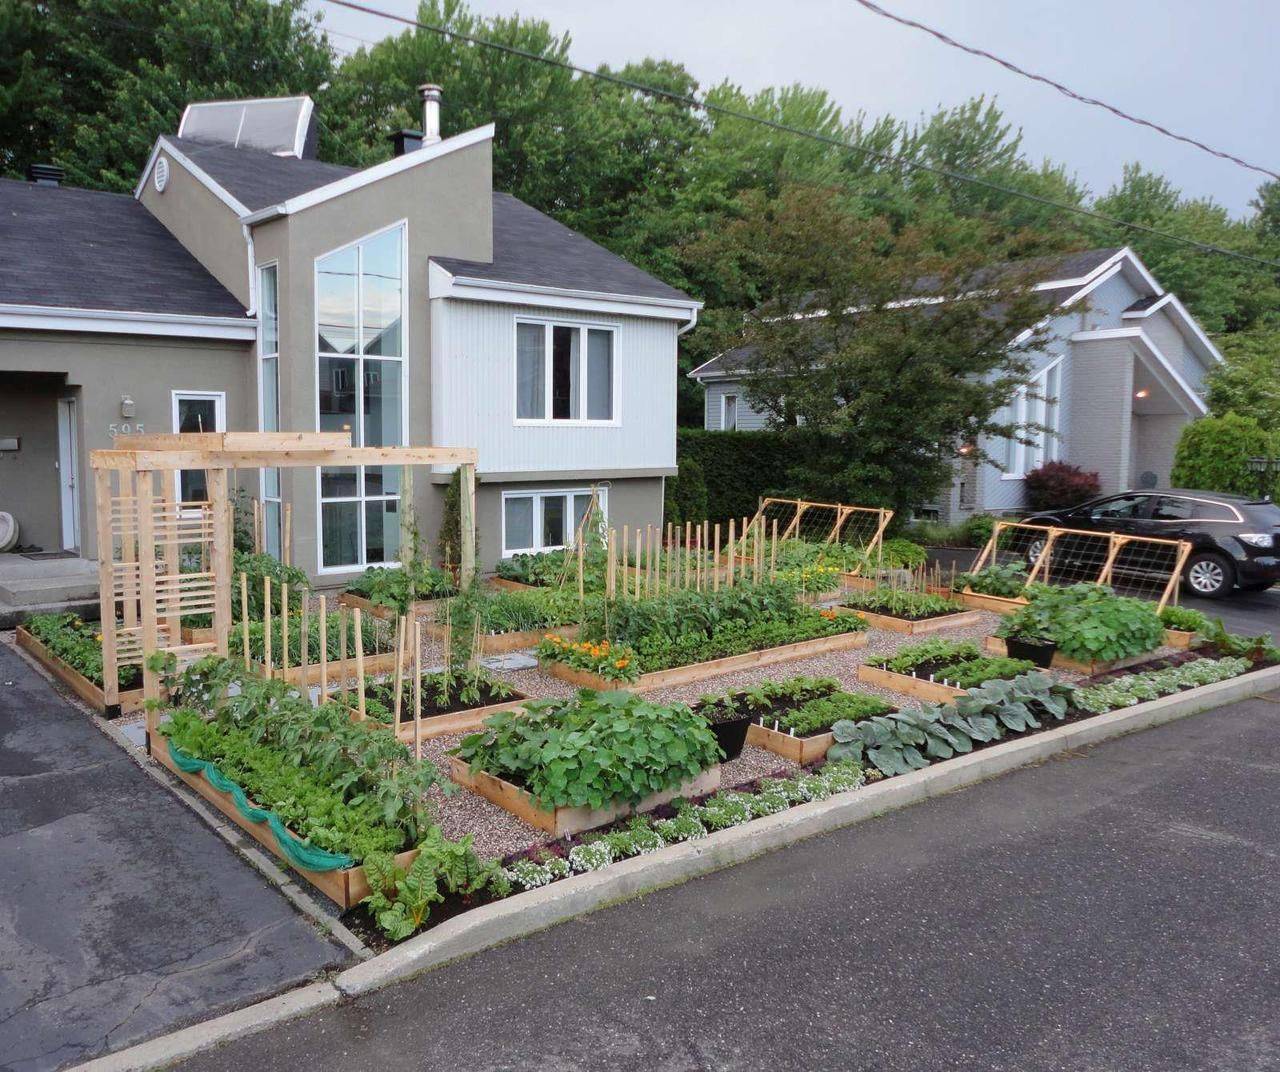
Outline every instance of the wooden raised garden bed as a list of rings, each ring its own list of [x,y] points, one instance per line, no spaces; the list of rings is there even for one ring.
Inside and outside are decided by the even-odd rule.
[[[252,661],[250,665],[251,671],[261,677],[282,678],[295,685],[317,685],[321,683],[321,665],[318,660],[307,664],[305,668],[299,665],[292,665],[284,672],[278,666],[269,670],[263,663]],[[394,672],[397,657],[393,651],[384,653],[365,655],[363,659],[363,670],[367,676]],[[341,660],[330,658],[327,663],[327,675],[330,682],[341,682],[343,675],[343,664]],[[353,654],[348,654],[346,664],[348,677],[357,674],[357,660]]]
[[[488,578],[487,582],[493,589],[511,591],[535,591],[546,590],[542,587],[497,576]]]
[[[956,598],[966,606],[973,609],[993,612],[1007,615],[1015,613],[1028,605],[1028,600],[1022,597],[1005,597],[975,593],[967,590],[956,594]]]
[[[604,825],[620,817],[650,810],[681,796],[698,796],[714,792],[720,788],[721,770],[719,763],[669,790],[648,796],[634,806],[623,802],[596,809],[588,807],[544,807],[528,792],[504,780],[482,771],[472,774],[468,763],[452,755],[449,759],[449,774],[454,781],[516,816],[520,820],[558,837],[577,833]]]
[[[1189,649],[1192,645],[1196,635],[1195,631],[1189,631],[1169,629],[1164,629],[1164,642],[1166,646],[1182,649]]]
[[[185,644],[206,644],[215,642],[215,633],[213,627],[196,627],[181,625],[180,630],[181,641]]]
[[[580,629],[576,624],[538,629],[485,635],[480,638],[480,654],[487,655],[501,654],[535,647],[549,634],[566,639],[575,639]],[[429,637],[436,640],[443,640],[446,634],[446,627],[439,623],[429,623],[426,630]],[[456,629],[454,635],[455,642],[461,637]]]
[[[343,592],[338,597],[339,604],[354,609],[359,609],[363,614],[386,621],[397,621],[400,616],[397,608],[376,603],[355,593]],[[434,614],[437,607],[446,601],[449,597],[440,597],[431,599],[413,601],[407,615],[412,619]]]
[[[1146,662],[1153,658],[1153,654],[1149,652],[1118,660],[1097,660],[1086,663],[1068,658],[1055,651],[1050,666],[1055,669],[1080,673],[1090,676]],[[1000,656],[1007,656],[1007,646],[1003,638],[990,636],[985,639],[984,646],[989,653]]]
[[[906,674],[864,664],[857,667],[857,680],[932,703],[949,703],[956,697],[964,694],[966,690]]]
[[[981,620],[979,612],[971,610],[946,614],[918,620],[914,620],[892,616],[850,607],[835,606],[836,613],[856,616],[867,622],[872,627],[912,635],[925,634],[947,629],[976,624]]]
[[[830,730],[807,736],[796,736],[752,722],[748,727],[746,743],[769,751],[795,763],[804,766],[824,758],[834,741],[834,734]]]
[[[267,823],[254,823],[241,815],[230,794],[218,790],[200,774],[185,772],[176,765],[169,754],[168,739],[157,734],[149,736],[151,756],[289,867],[293,867],[279,848]],[[293,868],[319,890],[345,910],[354,907],[371,892],[362,866],[325,872],[315,872]],[[402,868],[407,868],[419,853],[416,848],[397,854],[395,863]]]
[[[868,641],[865,630],[817,638],[684,666],[644,674],[634,683],[611,681],[587,671],[575,669],[557,661],[542,661],[541,666],[544,671],[577,687],[604,690],[623,688],[640,691],[686,684],[741,670],[814,656],[830,652],[864,647]]]
[[[16,640],[19,647],[28,652],[55,677],[96,710],[108,717],[136,712],[143,708],[144,693],[141,687],[119,692],[119,705],[112,709],[107,705],[103,689],[50,651],[42,642],[20,625],[16,631]]]

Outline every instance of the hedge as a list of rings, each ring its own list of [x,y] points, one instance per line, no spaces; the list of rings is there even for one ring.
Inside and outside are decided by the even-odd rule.
[[[1184,426],[1176,448],[1171,480],[1176,487],[1251,495],[1259,493],[1259,477],[1248,469],[1249,457],[1280,454],[1280,438],[1269,435],[1253,418],[1228,413],[1220,417],[1205,417]],[[1280,480],[1272,494],[1280,494]]]
[[[677,429],[677,463],[681,474],[666,481],[666,517],[673,522],[710,520],[714,522],[755,515],[761,496],[773,495],[784,497],[804,496],[804,488],[794,487],[789,473],[803,457],[802,445],[770,431],[724,432],[690,428]]]

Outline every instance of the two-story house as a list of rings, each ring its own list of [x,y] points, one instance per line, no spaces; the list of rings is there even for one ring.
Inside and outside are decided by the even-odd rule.
[[[595,485],[611,525],[661,523],[663,478],[675,473],[676,337],[694,325],[700,304],[531,207],[492,188],[492,125],[440,138],[438,87],[423,87],[424,131],[398,132],[395,157],[361,171],[316,160],[313,108],[308,97],[189,105],[175,134],[158,137],[132,196],[65,188],[55,168],[34,168],[31,182],[0,181],[0,507],[17,518],[22,546],[95,556],[95,510],[85,457],[120,433],[241,430],[349,430],[356,445],[410,444],[478,447],[477,533],[482,567],[510,553],[565,546]],[[241,486],[264,501],[268,547],[279,550],[283,504],[290,503],[292,560],[326,583],[398,557],[403,505],[397,468],[241,472]],[[433,545],[450,473],[436,472],[412,487],[421,538]],[[173,477],[183,500],[202,497],[200,474]]]
[[[1021,389],[1001,414],[1001,420],[1043,426],[1030,443],[1000,439],[981,443],[984,452],[999,464],[978,462],[976,453],[957,464],[953,483],[936,503],[922,504],[922,510],[950,521],[977,513],[1015,513],[1025,508],[1025,475],[1046,460],[1061,460],[1098,473],[1103,492],[1168,485],[1178,435],[1186,423],[1205,414],[1204,383],[1207,371],[1222,360],[1221,354],[1176,296],[1164,290],[1132,249],[1094,249],[1047,260],[1036,290],[1044,297],[1047,348],[1035,354],[1029,389]],[[752,430],[767,427],[767,417],[750,406],[745,374],[749,352],[742,347],[720,355],[688,373],[705,391],[704,428],[715,430]]]

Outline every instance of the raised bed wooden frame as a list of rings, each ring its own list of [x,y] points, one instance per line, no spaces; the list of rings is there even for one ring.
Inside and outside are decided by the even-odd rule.
[[[107,703],[104,690],[52,652],[37,638],[20,625],[16,631],[16,642],[18,647],[29,653],[55,677],[69,688],[85,702],[107,717],[131,713],[142,709],[144,696],[142,688],[116,692],[118,702],[113,704]]]
[[[396,608],[377,603],[355,593],[343,591],[338,598],[338,604],[353,609],[360,609],[362,614],[386,621],[397,621],[401,614]],[[413,601],[406,613],[412,619],[430,615],[450,597],[438,597],[430,599]]]
[[[864,664],[857,667],[857,676],[860,681],[930,703],[948,704],[956,697],[964,694],[965,690],[925,679]]]
[[[485,655],[503,654],[536,647],[546,635],[550,634],[566,639],[574,639],[578,634],[580,627],[576,625],[566,625],[546,628],[494,634],[485,634],[480,637],[480,654]],[[426,630],[428,636],[435,640],[443,640],[447,629],[440,623],[427,623]]]
[[[569,835],[600,827],[620,817],[651,810],[680,796],[698,796],[715,792],[721,784],[721,766],[717,764],[673,788],[647,797],[634,805],[621,802],[598,809],[587,807],[545,807],[526,791],[504,780],[480,770],[472,775],[468,763],[452,755],[449,759],[449,774],[454,781],[507,811],[522,821],[558,837]]]
[[[556,661],[544,660],[541,664],[543,671],[578,687],[600,690],[624,689],[643,691],[686,684],[746,669],[806,658],[835,651],[851,650],[863,647],[868,643],[867,633],[863,630],[822,637],[645,674],[633,683],[611,681],[594,674],[573,668]]]
[[[1066,671],[1092,675],[1099,674],[1149,661],[1155,656],[1152,651],[1117,660],[1097,660],[1086,663],[1068,658],[1055,651],[1051,663],[1051,668]],[[999,656],[1007,656],[1007,646],[1003,638],[988,636],[984,642],[985,649],[991,654]]]
[[[948,629],[961,627],[978,623],[981,619],[977,611],[959,611],[916,621],[845,606],[837,605],[833,608],[838,614],[856,616],[867,622],[870,627],[911,635],[926,634]]]

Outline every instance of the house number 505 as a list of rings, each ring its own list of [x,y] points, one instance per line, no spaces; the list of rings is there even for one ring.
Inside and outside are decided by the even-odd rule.
[[[144,434],[144,425],[142,422],[134,423],[126,422],[124,423],[109,423],[108,428],[110,437],[114,438],[119,435],[140,434]]]

